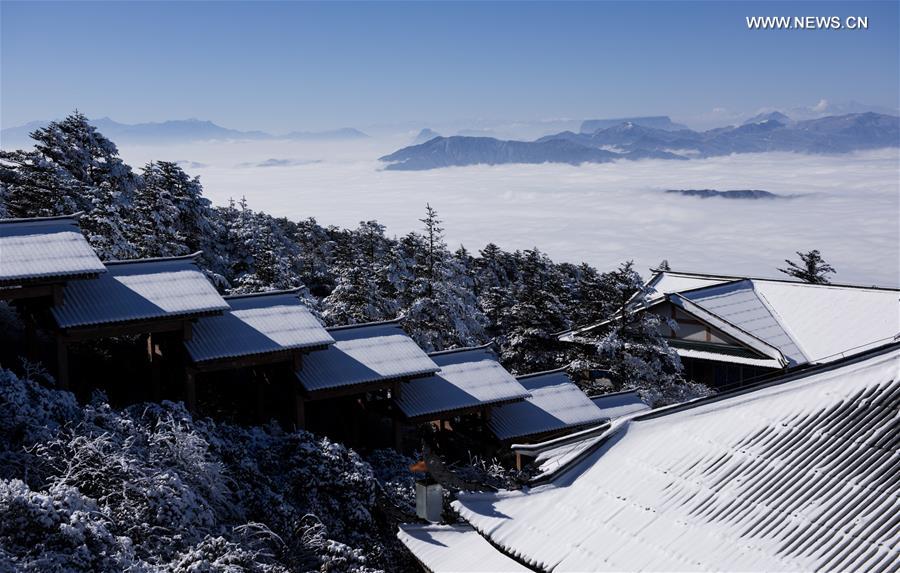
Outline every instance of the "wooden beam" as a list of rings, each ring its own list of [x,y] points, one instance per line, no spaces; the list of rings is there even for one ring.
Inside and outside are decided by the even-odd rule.
[[[104,325],[95,325],[70,328],[61,330],[69,341],[79,341],[111,337],[165,332],[182,331],[184,327],[184,319],[168,319],[156,321],[142,321],[133,323]]]
[[[0,288],[0,300],[16,300],[34,298],[53,297],[53,285],[34,285],[9,288]]]
[[[386,381],[379,381],[371,383],[358,384],[342,387],[326,389],[310,392],[306,392],[307,399],[311,401],[316,400],[353,396],[383,389],[388,389],[392,388],[395,381],[390,380]]]
[[[247,367],[271,364],[276,364],[282,362],[292,364],[295,360],[292,351],[286,350],[265,354],[259,354],[193,363],[192,368],[198,372],[211,372],[225,370],[233,370]]]

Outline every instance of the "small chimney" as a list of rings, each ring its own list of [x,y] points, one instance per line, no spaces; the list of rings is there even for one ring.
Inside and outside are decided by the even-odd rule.
[[[443,489],[440,484],[430,477],[425,479],[416,480],[416,513],[418,517],[432,523],[440,523],[443,509]]]

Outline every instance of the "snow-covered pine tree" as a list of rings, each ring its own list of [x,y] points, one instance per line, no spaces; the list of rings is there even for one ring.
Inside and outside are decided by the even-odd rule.
[[[550,369],[558,367],[563,350],[555,334],[569,326],[564,307],[558,296],[562,289],[562,279],[556,268],[546,255],[536,248],[518,254],[521,273],[521,278],[515,289],[515,301],[500,322],[504,326],[505,334],[500,339],[502,361],[506,367],[519,374]]]
[[[78,210],[85,211],[81,224],[89,240],[103,259],[131,258],[137,255],[136,249],[129,241],[129,222],[128,213],[139,179],[120,158],[116,146],[96,130],[80,112],[76,111],[65,119],[36,130],[30,134],[35,143],[35,149],[31,151],[2,152],[0,159],[4,165],[1,182],[8,187],[9,211],[15,216],[30,216],[66,214]],[[34,206],[27,205],[33,196]]]
[[[812,250],[805,253],[797,251],[796,253],[800,258],[800,264],[786,259],[787,267],[777,269],[781,272],[790,276],[812,284],[831,284],[828,275],[836,273],[834,268],[824,260],[818,250]]]
[[[180,228],[180,214],[172,196],[173,182],[173,173],[171,167],[178,169],[177,165],[166,162],[158,163],[150,162],[142,170],[143,184],[136,191],[133,204],[134,222],[132,226],[133,241],[142,257],[163,257],[184,255],[190,252],[186,244],[186,238]]]
[[[383,226],[374,221],[361,222],[356,231],[344,233],[335,243],[333,268],[336,276],[336,286],[323,302],[325,309],[323,315],[328,322],[335,325],[352,324],[385,320],[393,317],[391,304],[381,296],[378,280],[380,262],[383,258],[387,245]]]
[[[636,272],[632,260],[620,265],[616,270],[600,275],[600,283],[608,307],[617,309],[609,313],[610,321],[589,341],[596,347],[596,354],[587,357],[580,365],[585,366],[601,367],[609,371],[615,390],[637,389],[648,403],[655,406],[678,402],[709,394],[710,390],[705,386],[684,380],[681,376],[682,368],[679,356],[668,345],[660,330],[661,318],[656,314],[642,310],[646,305],[646,292],[640,275]]]
[[[477,301],[472,290],[466,288],[465,272],[450,254],[443,236],[443,228],[435,210],[427,204],[425,218],[421,219],[424,226],[424,234],[411,233],[402,240],[403,247],[413,258],[411,283],[406,284],[402,294],[407,303],[402,311],[405,326],[419,345],[429,351],[481,343],[484,339],[484,318],[477,306]]]

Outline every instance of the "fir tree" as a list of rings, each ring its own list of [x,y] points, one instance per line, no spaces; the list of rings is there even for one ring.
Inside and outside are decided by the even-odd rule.
[[[642,279],[633,267],[633,262],[627,261],[614,271],[601,275],[600,279],[606,294],[606,304],[615,306],[616,310],[610,314],[611,318],[587,342],[592,351],[579,362],[582,368],[604,368],[609,372],[615,390],[636,389],[653,406],[683,401],[708,394],[710,390],[702,385],[687,381],[681,377],[682,367],[680,359],[676,352],[669,347],[661,332],[661,316],[642,310],[647,306],[646,295]]]
[[[819,250],[812,250],[803,254],[797,250],[796,254],[800,257],[800,264],[785,258],[785,263],[787,263],[787,268],[779,268],[778,270],[783,273],[811,284],[831,284],[828,275],[836,273],[835,269],[822,258]]]
[[[133,226],[134,241],[141,256],[148,257],[159,257],[183,255],[189,252],[184,234],[181,230],[179,210],[173,199],[170,166],[178,167],[173,164],[155,163],[151,162],[144,167],[142,174],[143,184],[136,192],[133,206],[136,220]]]
[[[568,327],[569,323],[558,295],[562,291],[561,277],[551,261],[535,247],[520,255],[521,279],[516,288],[515,301],[501,320],[506,334],[500,339],[502,360],[506,366],[516,373],[532,372],[557,367],[563,350],[555,334]]]
[[[424,226],[424,235],[411,233],[404,238],[403,247],[412,259],[412,281],[405,285],[403,296],[407,303],[402,311],[406,325],[414,339],[424,348],[429,351],[480,343],[484,338],[484,318],[478,309],[476,300],[472,291],[465,288],[465,272],[448,251],[440,221],[435,210],[427,204],[425,218],[421,219]]]

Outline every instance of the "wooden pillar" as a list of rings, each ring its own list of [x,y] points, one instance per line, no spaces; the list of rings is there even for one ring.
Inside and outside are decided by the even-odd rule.
[[[196,399],[196,374],[192,369],[188,368],[185,372],[184,389],[184,394],[185,404],[188,410],[193,413],[196,413],[197,406]]]
[[[402,425],[400,417],[401,415],[399,409],[396,405],[399,401],[400,397],[402,382],[396,380],[391,387],[391,398],[394,406],[392,409],[392,416],[394,440],[394,447],[397,452],[402,452]]]
[[[267,383],[267,378],[264,371],[254,369],[253,374],[253,378],[255,405],[255,415],[256,419],[259,424],[264,424],[266,420],[265,403],[265,387]]]
[[[517,452],[516,452],[516,469],[519,471],[523,470],[522,469],[522,458],[521,453]]]
[[[158,341],[152,334],[148,334],[146,343],[147,345],[147,358],[150,365],[151,373],[151,386],[150,390],[151,400],[158,401],[161,399],[161,366],[162,352]]]
[[[51,286],[52,290],[52,304],[55,306],[62,306],[64,303],[64,284],[55,284]]]
[[[294,424],[296,429],[305,429],[306,425],[306,418],[305,405],[306,401],[298,387],[295,386],[294,397],[295,407]],[[295,384],[299,385],[299,381]]]
[[[69,367],[67,341],[63,335],[57,335],[56,340],[57,368],[57,387],[66,391],[69,387]]]

